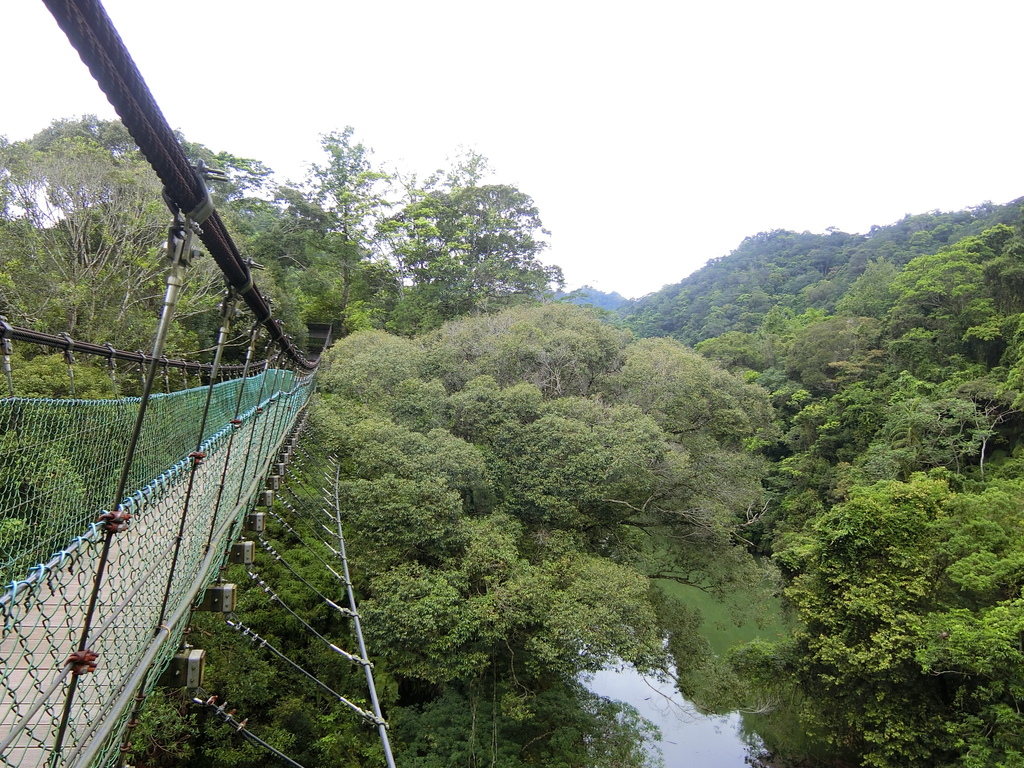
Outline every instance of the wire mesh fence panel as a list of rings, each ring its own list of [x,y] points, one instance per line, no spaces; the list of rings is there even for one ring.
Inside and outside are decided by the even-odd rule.
[[[214,578],[279,448],[312,390],[312,378],[272,369],[258,377],[216,384],[199,456],[188,455],[196,449],[207,388],[188,390],[158,398],[147,413],[138,456],[131,473],[133,490],[120,505],[133,516],[126,529],[111,535],[86,646],[95,655],[95,670],[74,676],[67,660],[77,650],[107,533],[95,520],[110,503],[121,464],[105,455],[123,453],[125,422],[130,426],[139,401],[0,401],[0,422],[5,441],[0,451],[6,478],[0,497],[0,524],[13,533],[2,538],[6,588],[0,594],[0,760],[9,767],[107,765],[117,754],[130,700],[140,685],[150,689],[178,647],[191,605]],[[45,504],[19,486],[38,487],[41,475],[50,481]],[[66,722],[58,756],[53,751],[62,722]],[[100,448],[109,439],[117,440],[118,449]],[[37,458],[41,453],[54,458],[50,465]],[[47,505],[58,521],[45,520]]]
[[[32,566],[45,560],[81,533],[100,511],[111,507],[139,403],[138,398],[91,401],[12,398],[0,401],[0,495],[0,584],[22,578]],[[203,387],[152,396],[135,454],[127,488],[140,488],[187,456],[198,444],[197,428],[209,388]],[[289,391],[297,382],[294,373],[272,370],[247,379],[228,381],[215,385],[203,441],[208,439],[231,420],[241,390],[242,413],[257,408],[259,395],[268,385]]]

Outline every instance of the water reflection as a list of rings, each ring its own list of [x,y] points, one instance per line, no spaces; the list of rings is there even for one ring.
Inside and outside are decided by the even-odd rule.
[[[665,768],[742,768],[749,765],[748,758],[751,749],[741,736],[741,717],[736,713],[726,716],[705,716],[698,713],[670,684],[643,677],[630,667],[603,670],[595,674],[587,686],[594,692],[607,698],[625,702],[636,708],[642,716],[658,726],[662,735],[658,748],[663,756]]]

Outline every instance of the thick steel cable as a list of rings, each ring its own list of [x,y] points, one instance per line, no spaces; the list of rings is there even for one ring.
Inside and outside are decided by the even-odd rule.
[[[384,722],[372,672],[365,645],[358,608],[351,580],[343,533],[341,505],[340,500],[340,477],[342,464],[339,460],[336,464],[334,488],[334,506],[337,518],[337,533],[349,606],[353,613],[353,621],[359,653],[363,661],[363,666],[373,711],[380,722]],[[377,727],[389,768],[396,768],[394,759],[386,726],[382,724]]]
[[[341,463],[335,458],[333,462],[335,469],[333,480],[334,493],[332,500],[335,514],[336,532],[340,552],[327,545],[339,559],[343,568],[343,577],[340,579],[346,588],[348,602],[359,651],[359,658],[364,670],[370,699],[386,759],[389,768],[396,768],[386,725],[382,712],[366,648],[348,564],[343,533],[340,497],[340,483]],[[291,610],[256,577],[255,580],[283,607],[291,613]],[[286,488],[298,504],[302,503],[291,487],[286,484]],[[285,503],[292,512],[298,514],[297,509]],[[320,488],[325,495],[331,493],[326,489]],[[253,578],[252,571],[249,576]]]
[[[202,180],[193,169],[111,21],[98,0],[43,0],[46,5],[81,57],[165,187],[166,194],[182,212],[199,214],[208,202],[208,193]],[[273,316],[269,303],[254,284],[249,263],[242,257],[217,213],[213,211],[203,222],[200,237],[232,287],[236,289],[282,351],[299,366],[307,370],[315,368],[317,360],[308,360],[284,333],[280,321]]]
[[[340,551],[335,550],[324,542],[340,561],[343,569],[343,575],[340,581],[345,585],[361,662],[365,673],[371,703],[375,716],[378,720],[379,733],[389,768],[394,768],[395,764],[385,723],[380,705],[366,648],[346,555],[341,517],[340,486],[341,463],[331,455],[327,460],[329,465],[334,467],[333,477],[328,474],[325,479],[333,480],[333,500],[328,496],[332,493],[325,488],[316,489],[307,484],[306,487],[324,494],[321,498],[331,503],[334,508],[333,520],[336,524],[336,535]],[[309,507],[309,503],[300,499],[287,483],[285,487],[298,504]],[[302,519],[295,507],[283,502],[288,509]],[[278,602],[287,610],[287,606],[277,598]],[[313,456],[303,451],[311,461]],[[329,516],[326,510],[320,510]],[[312,471],[311,467],[307,473]]]

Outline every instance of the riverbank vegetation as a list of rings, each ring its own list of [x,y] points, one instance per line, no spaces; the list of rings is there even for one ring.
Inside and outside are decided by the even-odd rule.
[[[270,525],[259,571],[309,627],[346,645],[349,623],[299,580],[340,599],[333,554],[316,536],[323,505],[340,510],[378,685],[402,766],[640,766],[651,760],[642,746],[651,732],[630,708],[589,694],[580,676],[617,661],[668,677],[704,710],[779,713],[791,731],[807,732],[835,758],[870,766],[1024,766],[1022,553],[1024,382],[1024,246],[1020,202],[916,215],[865,234],[762,232],[675,286],[609,311],[550,301],[561,271],[543,262],[548,236],[528,194],[492,181],[484,159],[471,153],[422,181],[384,171],[349,129],[323,137],[325,160],[303,185],[278,186],[262,163],[186,143],[193,156],[228,170],[229,181],[214,183],[218,207],[296,336],[309,324],[330,323],[338,340],[327,354],[289,504]],[[11,323],[125,348],[145,347],[160,298],[159,235],[168,218],[143,162],[119,124],[61,120],[27,142],[0,142],[0,303]],[[370,730],[308,680],[276,665],[222,620],[198,614],[189,640],[210,653],[209,688],[230,700],[262,736],[306,765],[354,766],[381,759]],[[134,742],[137,765],[259,765],[267,758],[175,695],[156,692]],[[792,633],[715,652],[701,634],[699,613],[655,586],[664,578],[717,595],[781,595],[791,612]],[[335,691],[362,691],[361,670],[349,667],[237,569],[241,620]],[[216,271],[198,263],[171,346],[179,354],[202,348],[215,328]],[[64,361],[19,348],[14,377],[19,395],[64,395]],[[79,360],[79,396],[110,397],[106,371]],[[807,759],[781,739],[762,731],[778,761]]]
[[[784,688],[799,701],[802,722],[813,734],[866,765],[1021,765],[1020,675],[1024,624],[1018,556],[1023,498],[1020,480],[1022,384],[1021,206],[1019,202],[949,214],[935,213],[911,217],[865,236],[776,232],[750,238],[728,257],[633,307],[627,322],[642,333],[660,326],[769,393],[783,438],[771,448],[764,510],[749,538],[787,574],[786,596],[799,621],[789,641],[735,648],[730,657],[736,669],[764,690]]]

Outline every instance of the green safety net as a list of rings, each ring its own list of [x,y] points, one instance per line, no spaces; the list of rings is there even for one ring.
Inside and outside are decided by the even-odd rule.
[[[0,583],[7,584],[25,576],[32,566],[49,561],[50,557],[84,532],[101,510],[114,508],[120,500],[113,499],[139,404],[139,397],[114,400],[59,400],[11,398],[0,401],[0,490]],[[185,457],[232,419],[240,389],[242,393],[240,414],[255,408],[263,390],[291,390],[296,380],[291,371],[272,370],[253,377],[215,384],[205,430],[200,441],[197,430],[209,390],[206,386],[151,397],[126,488],[137,490]]]
[[[78,676],[61,752],[52,751],[73,673],[66,660],[78,646],[106,535],[96,518],[111,507],[140,400],[70,401],[11,398],[0,402],[0,551],[5,587],[0,588],[0,734],[0,762],[11,767],[105,765],[116,758],[127,719],[127,699],[142,684],[151,688],[157,680],[139,677],[147,669],[162,670],[177,649],[191,603],[216,575],[240,529],[242,518],[262,496],[265,476],[271,472],[284,439],[292,431],[313,388],[313,378],[273,369],[258,376],[215,384],[204,434],[198,434],[209,387],[154,396],[148,407],[126,494],[120,505],[133,515],[126,529],[112,536],[87,645],[97,655],[95,671]],[[176,566],[170,568],[182,519],[186,523]],[[204,456],[192,467],[197,444]]]

